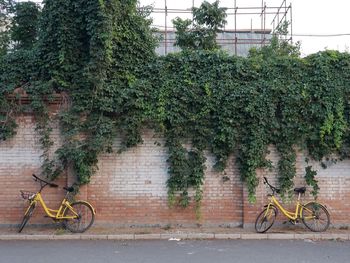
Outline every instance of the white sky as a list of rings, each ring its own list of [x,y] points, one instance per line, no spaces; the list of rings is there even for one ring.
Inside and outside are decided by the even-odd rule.
[[[342,51],[349,51],[350,45],[350,0],[287,0],[287,5],[292,4],[293,27],[293,41],[301,41],[301,47],[302,55],[305,55],[326,49],[334,49]],[[237,16],[237,29],[250,29],[252,24],[253,29],[261,29],[261,23],[260,16],[256,15]],[[173,8],[179,8],[183,9],[192,7],[192,0],[167,0],[168,9]],[[237,7],[261,7],[262,1],[260,0],[237,0]],[[164,0],[140,0],[141,5],[146,5],[150,4],[157,8],[164,8]],[[164,15],[160,14],[153,15],[155,25],[164,26]],[[265,0],[267,6],[280,6],[283,0]],[[234,7],[234,0],[221,0],[220,2],[222,7]],[[168,19],[168,26],[171,26],[171,19],[177,16],[184,18],[189,17],[189,15],[183,14],[169,14]],[[333,35],[336,34],[349,34],[346,36],[319,37],[297,36],[300,35]],[[226,29],[234,29],[233,16],[229,16]],[[271,23],[273,16],[267,17],[266,29],[272,29]],[[194,0],[195,6],[199,6],[203,0]],[[210,3],[215,1],[209,0]]]

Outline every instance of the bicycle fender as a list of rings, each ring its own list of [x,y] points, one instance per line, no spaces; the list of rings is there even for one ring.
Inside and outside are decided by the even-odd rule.
[[[94,207],[88,202],[86,201],[78,200],[73,203],[81,202],[79,203],[84,203],[91,208],[94,214],[95,215],[96,215],[96,211]]]
[[[316,203],[321,206],[325,208],[327,208],[327,206],[323,204],[319,203],[315,201],[311,201],[302,205],[305,206],[311,203]]]
[[[326,205],[321,204],[315,201],[310,201],[310,202],[303,204],[300,209],[300,217],[301,217],[304,206],[305,206],[311,203],[316,203],[320,206],[326,209],[328,212],[329,214],[329,212]]]

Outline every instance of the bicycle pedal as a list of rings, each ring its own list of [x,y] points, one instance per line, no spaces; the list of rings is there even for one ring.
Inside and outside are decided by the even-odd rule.
[[[296,225],[294,224],[299,223],[293,220],[287,220],[289,221],[284,221],[283,224],[288,224],[289,223],[293,225]]]
[[[295,225],[299,223],[299,221],[297,220],[289,220],[289,222],[293,225]]]

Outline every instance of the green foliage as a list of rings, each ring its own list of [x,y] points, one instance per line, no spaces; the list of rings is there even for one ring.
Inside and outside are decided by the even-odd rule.
[[[8,50],[10,41],[10,33],[11,17],[10,15],[12,11],[13,7],[13,1],[11,0],[0,0],[0,57],[6,54]]]
[[[338,99],[348,95],[348,87],[346,83],[349,79],[349,54],[327,51],[317,54],[329,64],[322,69],[332,71],[332,81],[328,81],[330,76],[324,73],[317,81],[322,88],[315,88],[318,63],[312,60],[312,56],[302,59],[290,53],[265,53],[269,46],[262,50],[246,59],[228,56],[224,53],[216,51],[187,51],[169,55],[161,60],[160,72],[156,74],[162,78],[154,84],[154,90],[159,93],[159,107],[157,111],[162,113],[161,125],[166,131],[165,135],[177,143],[170,146],[176,149],[175,155],[170,158],[170,179],[168,183],[171,196],[173,193],[171,189],[183,191],[182,197],[187,200],[188,193],[183,184],[189,176],[191,169],[187,161],[189,154],[184,147],[184,143],[190,143],[194,149],[210,149],[217,157],[216,168],[222,171],[226,166],[227,159],[230,154],[237,153],[237,159],[242,179],[248,187],[250,200],[254,201],[255,188],[258,183],[255,169],[272,165],[265,157],[269,145],[275,145],[281,158],[277,165],[280,185],[285,195],[293,186],[293,179],[296,173],[296,155],[295,148],[307,149],[310,155],[317,160],[338,152],[345,144],[344,137],[349,126],[348,117],[343,104]],[[328,103],[334,114],[330,122],[327,116]],[[308,182],[311,186],[315,177],[308,177]],[[332,68],[338,64],[342,65],[337,71]],[[334,56],[328,59],[331,52]],[[178,188],[174,187],[175,181]]]
[[[223,28],[226,23],[226,8],[219,8],[219,1],[216,1],[212,4],[206,1],[204,1],[199,8],[193,8],[193,20],[188,19],[184,20],[178,17],[173,20],[173,23],[176,30],[176,37],[175,46],[179,46],[182,50],[189,49],[201,49],[210,50],[219,48],[216,42],[217,33]]]
[[[0,142],[9,138],[10,138],[16,134],[15,130],[17,126],[15,120],[15,114],[17,110],[17,106],[15,102],[7,99],[5,93],[1,93],[3,94],[0,94]]]
[[[178,142],[170,142],[168,141],[167,145],[169,148],[169,157],[168,161],[169,165],[169,174],[170,176],[167,182],[169,199],[170,205],[173,205],[175,202],[175,196],[176,192],[180,192],[181,198],[180,203],[184,208],[189,204],[190,200],[188,192],[188,188],[194,188],[196,192],[196,197],[197,203],[200,202],[202,194],[201,186],[203,183],[205,165],[204,167],[205,158],[202,151],[196,150],[188,151]]]
[[[61,124],[65,142],[62,148],[58,150],[58,160],[62,163],[64,168],[72,166],[76,174],[79,184],[88,183],[91,176],[97,168],[98,155],[105,151],[111,151],[113,140],[118,131],[125,136],[125,145],[129,147],[141,142],[140,130],[143,122],[146,118],[143,111],[147,97],[143,93],[141,84],[137,82],[138,76],[144,72],[143,67],[151,60],[155,58],[154,52],[156,41],[150,28],[151,21],[147,18],[147,14],[140,12],[136,9],[136,1],[69,1],[47,1],[44,7],[38,46],[42,63],[42,72],[40,77],[42,92],[46,93],[48,89],[58,92],[66,92],[71,100],[71,106],[61,113]],[[43,85],[48,82],[51,86]]]
[[[28,49],[32,48],[37,39],[37,25],[40,13],[38,5],[33,2],[18,2],[14,8],[15,14],[12,20],[13,24],[11,30],[11,40],[14,41],[15,45],[17,49],[22,49],[20,48]]]
[[[308,185],[312,187],[312,189],[311,193],[314,197],[315,198],[317,197],[319,189],[320,189],[318,185],[318,181],[316,179],[317,172],[316,171],[312,169],[312,166],[308,166],[306,167],[305,168],[305,180]]]
[[[269,45],[263,47],[259,49],[253,48],[249,51],[250,57],[262,57],[265,59],[269,59],[270,57],[285,56],[294,57],[296,58],[300,56],[300,43],[298,42],[292,45],[286,38],[288,31],[289,22],[285,21],[278,26],[273,34]]]
[[[7,54],[11,50],[15,48],[18,49],[32,49],[37,39],[37,26],[38,20],[40,15],[39,6],[33,2],[15,2],[12,0],[0,0],[0,57]]]
[[[6,140],[16,134],[15,128],[17,127],[15,120],[17,114],[25,109],[19,105],[18,101],[21,99],[21,92],[13,92],[18,88],[22,89],[26,88],[31,77],[30,71],[31,72],[35,70],[34,59],[34,54],[32,51],[24,50],[18,50],[17,52],[9,53],[1,57],[0,58],[0,140]]]

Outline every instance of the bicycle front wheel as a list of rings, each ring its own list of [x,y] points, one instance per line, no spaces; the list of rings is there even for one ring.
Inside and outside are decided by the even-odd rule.
[[[263,233],[270,229],[274,223],[277,213],[275,208],[271,207],[267,208],[264,209],[258,216],[255,223],[255,228],[256,232],[261,233]]]
[[[316,202],[312,202],[303,206],[301,215],[303,224],[309,229],[314,232],[322,232],[327,230],[330,224],[330,217],[329,213],[326,208],[322,205]]]
[[[20,233],[23,229],[29,220],[33,213],[35,208],[35,203],[32,203],[28,208],[24,216],[19,228],[18,232]]]
[[[64,214],[64,216],[70,217],[74,217],[75,218],[65,220],[64,224],[67,229],[74,233],[80,233],[84,232],[88,229],[90,228],[94,221],[94,214],[93,209],[89,205],[84,202],[76,202],[71,204],[72,210],[70,208],[66,208],[66,210]]]

